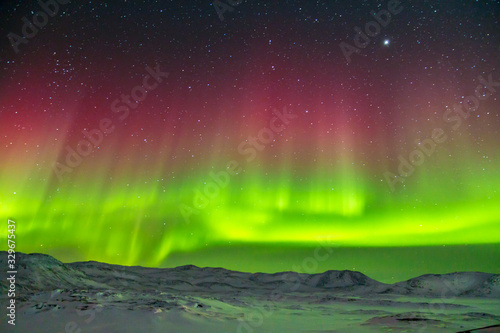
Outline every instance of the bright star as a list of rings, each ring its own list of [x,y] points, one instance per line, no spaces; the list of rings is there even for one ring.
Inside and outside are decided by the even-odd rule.
[[[390,40],[389,39],[385,39],[387,40],[384,40],[384,45],[389,45],[390,44]]]

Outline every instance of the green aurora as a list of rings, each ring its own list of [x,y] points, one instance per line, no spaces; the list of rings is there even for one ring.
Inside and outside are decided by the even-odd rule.
[[[204,209],[199,209],[186,220],[179,208],[192,202],[196,188],[202,190],[209,175],[197,177],[188,184],[182,181],[172,182],[167,186],[156,184],[134,177],[135,183],[100,178],[88,183],[83,171],[80,180],[50,190],[43,182],[34,187],[31,180],[25,178],[26,189],[20,189],[18,179],[23,176],[21,168],[17,177],[2,177],[3,193],[12,193],[9,203],[3,197],[0,215],[16,220],[17,251],[47,253],[65,261],[93,260],[117,264],[168,267],[190,263],[202,266],[218,266],[246,271],[266,271],[293,270],[320,245],[334,249],[327,260],[313,267],[315,272],[330,269],[356,269],[386,281],[431,272],[424,263],[443,253],[471,261],[480,271],[498,271],[499,248],[485,256],[484,248],[500,243],[500,194],[494,189],[500,186],[500,168],[490,166],[490,171],[470,180],[469,187],[475,185],[478,190],[457,194],[454,184],[456,175],[442,176],[438,187],[430,181],[426,184],[417,176],[405,186],[419,186],[420,192],[413,191],[411,197],[402,191],[391,195],[384,182],[359,181],[364,177],[353,170],[341,169],[336,177],[325,178],[321,173],[310,181],[292,181],[282,173],[267,177],[256,171],[234,175]],[[383,269],[387,254],[412,253],[407,249],[417,249],[415,253],[423,253],[418,264],[411,264],[412,269]],[[441,260],[435,268],[442,272],[470,267],[454,260]],[[466,247],[483,249],[479,257],[463,256]],[[7,236],[6,229],[1,231],[3,237]],[[406,259],[399,258],[403,266]]]

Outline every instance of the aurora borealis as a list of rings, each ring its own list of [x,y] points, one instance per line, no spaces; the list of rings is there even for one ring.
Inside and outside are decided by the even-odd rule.
[[[210,1],[194,1],[181,4],[120,0],[81,4],[73,1],[63,6],[34,37],[14,51],[6,33],[22,34],[23,17],[32,18],[33,12],[41,10],[37,2],[8,1],[2,5],[2,27],[0,93],[0,217],[6,222],[0,233],[6,239],[8,218],[16,221],[16,238],[18,251],[47,253],[63,261],[94,260],[117,264],[169,267],[187,264],[266,272],[293,270],[321,244],[334,250],[315,270],[355,269],[381,281],[409,278],[420,274],[472,270],[500,273],[500,248],[500,69],[499,2],[489,1],[450,3],[401,1],[402,9],[360,53],[354,53],[347,63],[339,43],[352,43],[357,28],[374,19],[369,12],[387,9],[387,1],[242,2],[221,21]],[[437,127],[447,137],[406,180],[391,187],[384,174],[397,172],[401,156],[407,158]],[[66,155],[98,128],[102,134],[68,172],[57,173],[58,163],[66,165]],[[490,93],[467,118],[452,108],[483,84],[482,95]],[[154,69],[166,74],[155,80]],[[139,86],[148,87],[146,96],[141,94]]]

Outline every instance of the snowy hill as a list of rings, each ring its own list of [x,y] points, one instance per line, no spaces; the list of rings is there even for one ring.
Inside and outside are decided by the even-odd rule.
[[[500,275],[496,274],[492,274],[475,272],[463,272],[459,273],[453,273],[441,275],[431,274],[418,277],[402,282],[395,284],[386,291],[398,294],[415,295],[441,297],[455,297],[459,296],[466,297],[500,297]]]
[[[58,289],[95,288],[106,288],[106,286],[97,282],[90,276],[81,271],[63,263],[48,255],[42,254],[25,254],[17,252],[16,257],[17,274],[16,279],[16,288],[22,292],[26,291],[29,292]],[[7,267],[7,251],[0,251],[0,263],[1,267]],[[7,281],[3,279],[0,284],[0,288],[3,292],[7,286]]]

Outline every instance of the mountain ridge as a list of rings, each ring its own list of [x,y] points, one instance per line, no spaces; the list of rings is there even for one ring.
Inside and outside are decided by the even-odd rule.
[[[448,297],[477,297],[500,298],[500,274],[473,272],[458,272],[443,274],[426,274],[404,281],[388,284],[377,281],[360,272],[348,270],[328,270],[322,273],[307,274],[289,271],[272,273],[251,273],[229,270],[219,267],[200,267],[193,265],[186,265],[173,268],[156,268],[137,266],[122,266],[93,261],[63,263],[50,255],[38,253],[27,254],[18,252],[16,256],[17,273],[16,282],[20,291],[34,291],[60,289],[97,289],[101,290],[126,288],[139,290],[143,288],[167,291],[171,290],[201,292],[205,290],[223,290],[241,292],[248,290],[281,290],[285,292],[300,292],[330,290],[354,294],[387,294]],[[0,265],[6,266],[7,251],[0,251]],[[4,290],[7,288],[7,281],[1,281],[0,288]]]

